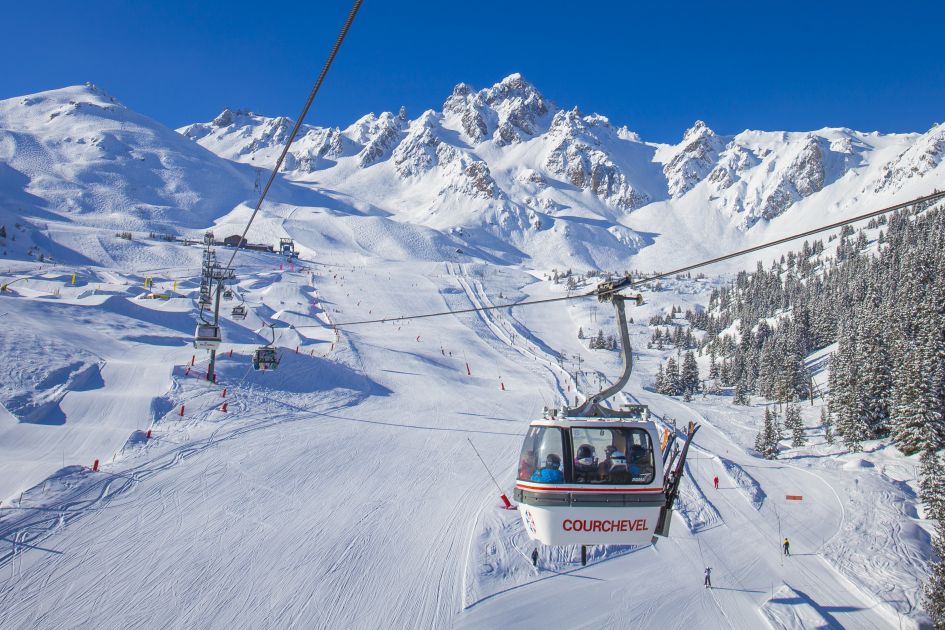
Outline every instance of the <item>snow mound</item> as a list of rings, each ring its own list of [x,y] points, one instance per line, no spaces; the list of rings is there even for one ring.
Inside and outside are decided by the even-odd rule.
[[[680,492],[675,506],[675,510],[686,524],[690,532],[694,533],[720,524],[722,519],[717,509],[705,495],[696,481],[687,463],[685,468],[686,480],[680,486]]]
[[[740,491],[746,496],[755,509],[760,510],[763,505],[766,498],[766,494],[757,481],[738,464],[725,458],[720,459],[728,474],[735,482]]]
[[[876,466],[873,463],[865,459],[860,458],[856,458],[848,461],[843,464],[842,468],[845,470],[857,470],[873,468]]]

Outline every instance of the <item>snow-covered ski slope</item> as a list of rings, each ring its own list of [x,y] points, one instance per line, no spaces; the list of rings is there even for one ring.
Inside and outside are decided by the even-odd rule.
[[[648,548],[593,548],[585,569],[575,548],[542,549],[538,571],[530,565],[531,546],[516,513],[501,510],[497,491],[468,443],[473,441],[508,494],[527,421],[581,391],[592,392],[619,371],[616,353],[588,350],[576,331],[615,333],[610,306],[590,301],[331,329],[330,324],[562,295],[566,288],[545,279],[553,268],[667,269],[931,191],[943,172],[942,125],[924,134],[884,135],[838,130],[803,133],[749,132],[722,139],[696,124],[679,146],[653,146],[600,117],[557,109],[514,75],[480,94],[458,86],[440,114],[367,116],[345,131],[308,129],[286,177],[280,177],[248,237],[256,244],[294,237],[303,259],[292,266],[270,253],[242,252],[237,259],[239,282],[250,316],[232,322],[226,301],[218,383],[203,380],[207,356],[191,349],[201,250],[154,235],[199,236],[210,227],[218,238],[241,233],[257,194],[257,164],[271,158],[282,121],[233,113],[184,137],[122,106],[97,87],[69,88],[0,102],[0,224],[4,225],[0,340],[0,627],[535,627],[913,627],[925,619],[917,604],[931,546],[915,495],[915,462],[876,442],[857,455],[823,444],[818,405],[805,409],[810,444],[769,463],[748,453],[764,409],[733,407],[725,396],[682,402],[646,389],[667,351],[646,350],[649,317],[674,305],[706,305],[713,281],[669,281],[632,312],[636,368],[625,396],[647,403],[658,417],[701,421],[670,538]],[[248,355],[269,337],[266,323],[274,323],[283,362],[276,371],[253,372]],[[701,588],[704,566],[713,566],[714,590]],[[784,534],[793,541],[793,558],[779,556]],[[735,260],[725,269],[754,268],[754,260]]]
[[[818,407],[808,409],[812,446],[770,463],[747,453],[762,410],[732,407],[724,397],[684,402],[646,390],[663,352],[645,350],[649,316],[672,304],[705,303],[707,282],[673,282],[631,313],[638,358],[626,399],[646,402],[659,417],[701,421],[671,538],[647,548],[593,548],[585,569],[575,548],[542,549],[537,572],[528,558],[532,548],[515,512],[501,511],[498,493],[466,440],[474,441],[505,491],[510,492],[522,435],[529,420],[575,393],[574,364],[556,357],[582,354],[581,388],[597,387],[596,373],[616,374],[616,353],[586,350],[576,330],[613,329],[609,306],[590,301],[343,328],[337,338],[327,324],[563,294],[564,285],[542,280],[542,273],[468,262],[398,262],[338,251],[291,266],[272,254],[240,254],[240,286],[251,314],[244,322],[226,321],[219,379],[214,385],[201,378],[206,356],[189,348],[196,266],[152,270],[154,292],[182,297],[143,299],[143,274],[96,268],[72,286],[68,269],[22,270],[33,278],[0,298],[0,310],[24,336],[4,349],[13,365],[60,367],[27,402],[58,405],[58,422],[5,421],[2,447],[30,465],[4,464],[0,532],[0,626],[15,628],[168,626],[173,627],[593,627],[711,628],[910,627],[923,618],[916,606],[929,540],[916,518],[911,463],[878,444],[855,456],[824,445],[813,427]],[[275,323],[282,361],[277,371],[253,372],[248,360],[264,321]],[[166,257],[190,255],[182,244],[162,244]],[[794,556],[783,560],[778,543],[789,535]],[[701,587],[704,566],[713,566],[713,590]],[[785,494],[804,495],[801,504],[785,502]],[[88,470],[97,457],[102,470]]]

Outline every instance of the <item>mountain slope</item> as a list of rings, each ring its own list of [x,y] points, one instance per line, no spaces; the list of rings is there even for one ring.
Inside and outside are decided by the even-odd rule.
[[[839,218],[872,197],[877,204],[927,192],[942,175],[943,126],[937,126],[925,134],[864,133],[842,128],[802,132],[745,131],[731,137],[717,134],[698,120],[677,145],[649,143],[625,127],[613,126],[605,116],[560,108],[517,73],[479,91],[458,83],[440,111],[428,110],[410,121],[405,110],[366,115],[345,129],[305,126],[284,168],[287,178],[317,184],[369,203],[396,219],[453,233],[469,244],[487,248],[505,261],[532,258],[535,265],[622,267],[639,254],[642,262],[679,260],[680,242],[694,245],[707,236],[723,238],[713,244],[740,247],[828,215]],[[186,126],[178,131],[225,158],[270,168],[292,120],[226,110],[215,121]],[[674,246],[649,248],[667,234]]]

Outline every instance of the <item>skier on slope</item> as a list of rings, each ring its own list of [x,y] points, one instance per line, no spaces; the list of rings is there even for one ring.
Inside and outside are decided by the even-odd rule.
[[[704,572],[705,576],[704,584],[705,588],[712,588],[711,579],[711,571],[712,571],[711,567],[706,567]]]
[[[715,490],[716,489],[718,489],[719,485],[719,480],[718,476],[715,476],[713,480]]]
[[[790,556],[790,545],[789,541],[787,537],[785,537],[783,543],[783,552],[785,556]]]

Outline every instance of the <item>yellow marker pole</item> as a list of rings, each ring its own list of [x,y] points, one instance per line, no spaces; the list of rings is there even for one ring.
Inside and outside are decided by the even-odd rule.
[[[173,282],[173,291],[176,292],[177,290],[177,282],[175,279]]]
[[[71,282],[72,286],[75,286],[76,279],[76,275],[73,271],[71,278]]]

